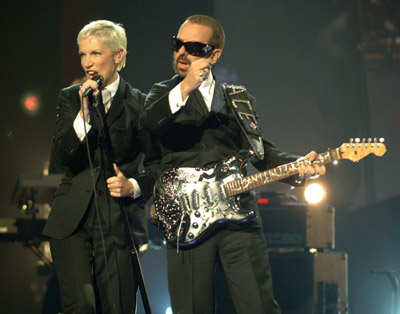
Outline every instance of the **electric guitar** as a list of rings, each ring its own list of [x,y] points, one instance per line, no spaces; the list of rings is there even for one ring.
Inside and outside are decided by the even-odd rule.
[[[246,210],[241,207],[239,201],[241,194],[261,186],[298,174],[298,167],[302,164],[309,165],[310,161],[306,159],[302,159],[265,171],[243,177],[241,171],[248,161],[255,157],[252,151],[240,151],[235,155],[228,158],[208,169],[183,167],[170,169],[161,174],[155,186],[156,190],[155,199],[152,215],[163,231],[167,242],[179,248],[185,249],[195,246],[208,237],[222,223],[243,223],[258,216],[254,210]],[[372,142],[369,138],[368,142],[355,142],[345,143],[337,148],[318,155],[314,163],[327,164],[340,159],[348,159],[354,162],[358,161],[372,153],[378,156],[384,155],[386,151],[386,146],[382,142]]]

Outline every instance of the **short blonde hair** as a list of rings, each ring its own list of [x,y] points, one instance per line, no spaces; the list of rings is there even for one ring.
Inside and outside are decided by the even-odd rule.
[[[89,37],[93,36],[102,40],[109,48],[113,53],[118,53],[121,49],[125,52],[124,56],[122,60],[118,65],[117,69],[120,70],[126,65],[127,43],[127,39],[125,30],[121,24],[117,24],[113,22],[105,20],[99,20],[97,21],[93,21],[88,24],[82,28],[78,35],[77,39],[78,47],[81,40]]]

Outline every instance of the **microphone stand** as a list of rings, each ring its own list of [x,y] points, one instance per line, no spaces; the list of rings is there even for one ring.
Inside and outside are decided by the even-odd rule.
[[[134,270],[137,275],[139,288],[144,308],[146,314],[152,314],[151,310],[146,289],[137,249],[134,243],[134,241],[126,210],[121,198],[115,198],[118,203],[124,223],[128,241],[130,248],[131,259],[134,266]],[[93,95],[89,95],[89,100],[92,104],[95,103],[95,105],[88,108],[94,121],[94,125],[97,130],[103,146],[107,161],[107,165],[112,174],[116,174],[114,170],[113,165],[111,158],[110,148],[107,142],[105,134],[104,129],[103,121],[97,105],[98,103],[97,99],[94,103],[93,99],[94,99]]]

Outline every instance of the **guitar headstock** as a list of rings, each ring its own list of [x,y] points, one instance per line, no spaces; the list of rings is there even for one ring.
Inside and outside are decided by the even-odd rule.
[[[383,138],[380,138],[378,142],[376,138],[372,140],[371,138],[366,139],[362,139],[362,141],[358,138],[354,139],[356,140],[350,139],[350,143],[344,143],[339,147],[340,155],[341,159],[348,159],[354,162],[358,161],[362,159],[368,155],[372,153],[378,156],[383,156],[386,152],[386,146],[383,144],[384,140]]]

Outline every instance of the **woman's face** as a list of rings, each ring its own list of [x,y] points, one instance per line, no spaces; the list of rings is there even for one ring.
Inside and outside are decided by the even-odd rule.
[[[94,36],[90,36],[79,41],[79,53],[81,61],[81,65],[88,79],[93,79],[94,76],[99,75],[103,76],[104,80],[103,87],[112,84],[117,78],[117,72],[118,64],[121,62],[124,51],[122,50],[116,53],[112,52],[103,40]]]

